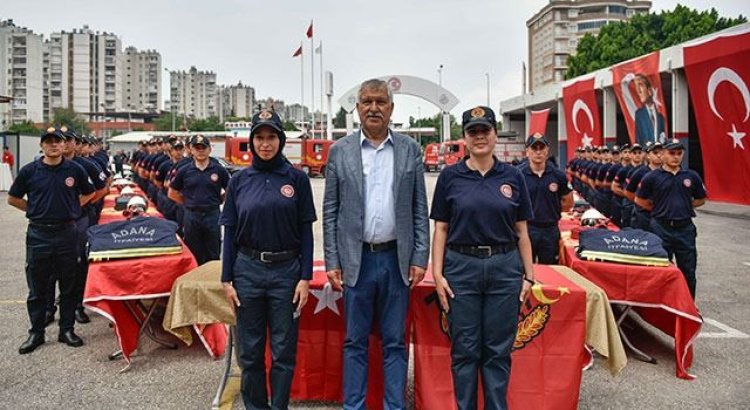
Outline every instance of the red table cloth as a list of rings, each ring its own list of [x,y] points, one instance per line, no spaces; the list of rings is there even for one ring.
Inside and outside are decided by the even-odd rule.
[[[512,357],[511,376],[508,393],[508,406],[513,409],[577,409],[582,370],[591,357],[585,347],[586,317],[586,292],[560,274],[551,266],[535,265],[535,277],[539,282],[521,311],[520,322]],[[441,315],[431,273],[412,293],[411,306],[414,343],[415,408],[429,410],[456,409],[451,373],[450,341],[447,335],[447,323]]]
[[[677,377],[690,380],[696,377],[688,372],[693,359],[693,344],[700,331],[703,322],[700,314],[691,296],[684,277],[679,269],[673,265],[666,267],[653,267],[583,260],[578,257],[575,250],[575,242],[568,240],[562,248],[561,262],[603,289],[612,303],[634,306],[639,315],[649,323],[674,338],[674,343]]]
[[[139,300],[169,297],[174,280],[197,266],[195,259],[187,247],[182,243],[182,254],[115,260],[90,263],[84,297],[84,306],[104,316],[112,322],[125,359],[129,362],[131,355],[138,345],[138,334],[140,326],[124,304]]]

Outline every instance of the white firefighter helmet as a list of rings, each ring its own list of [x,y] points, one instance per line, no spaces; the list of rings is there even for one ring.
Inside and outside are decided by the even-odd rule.
[[[594,226],[606,223],[606,217],[597,210],[593,208],[590,208],[583,213],[581,217],[581,226]]]
[[[127,211],[132,214],[137,214],[144,213],[147,208],[147,204],[145,200],[142,196],[137,195],[130,198],[127,204]]]

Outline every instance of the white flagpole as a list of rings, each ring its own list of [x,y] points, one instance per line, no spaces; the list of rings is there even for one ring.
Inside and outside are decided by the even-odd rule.
[[[311,136],[314,136],[315,124],[315,115],[314,82],[314,29],[313,20],[310,25],[313,29],[310,37],[310,41],[311,47],[310,46],[311,53],[311,116],[312,120],[311,127]]]
[[[302,51],[300,55],[301,78],[301,97],[300,104],[302,108],[301,111],[302,113],[301,118],[302,126],[304,127],[305,122],[304,111],[304,52]],[[300,48],[302,49],[302,41],[300,44]]]
[[[321,39],[319,48],[320,52],[319,61],[320,59],[320,113],[321,111],[320,119],[321,127],[320,125],[321,135],[321,139],[324,139],[322,132],[323,130],[323,115],[324,93],[324,83],[323,60],[323,56],[322,41]]]

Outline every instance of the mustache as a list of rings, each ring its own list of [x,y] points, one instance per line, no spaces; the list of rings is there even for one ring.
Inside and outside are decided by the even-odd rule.
[[[366,117],[372,117],[383,118],[383,117],[382,113],[367,113]]]

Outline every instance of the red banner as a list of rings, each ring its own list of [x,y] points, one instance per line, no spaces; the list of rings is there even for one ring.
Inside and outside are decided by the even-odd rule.
[[[550,109],[544,109],[546,110],[535,111],[531,111],[530,125],[529,130],[529,136],[533,135],[537,133],[541,134],[546,136],[546,131],[548,118]]]
[[[659,53],[655,52],[640,58],[612,67],[613,79],[613,87],[621,109],[626,122],[631,143],[637,142],[644,146],[648,141],[666,143],[668,133],[666,108],[664,102],[659,71]]]
[[[702,152],[705,183],[713,200],[750,205],[750,138],[746,138],[750,130],[750,92],[748,88],[750,81],[750,33],[746,32],[739,34],[718,38],[699,44],[684,48],[684,63],[693,106],[697,123]]]
[[[567,133],[568,156],[568,160],[572,159],[575,152],[575,148],[581,145],[585,146],[602,145],[602,132],[598,105],[594,88],[594,78],[586,80],[582,80],[567,86],[563,90],[563,100]]]

